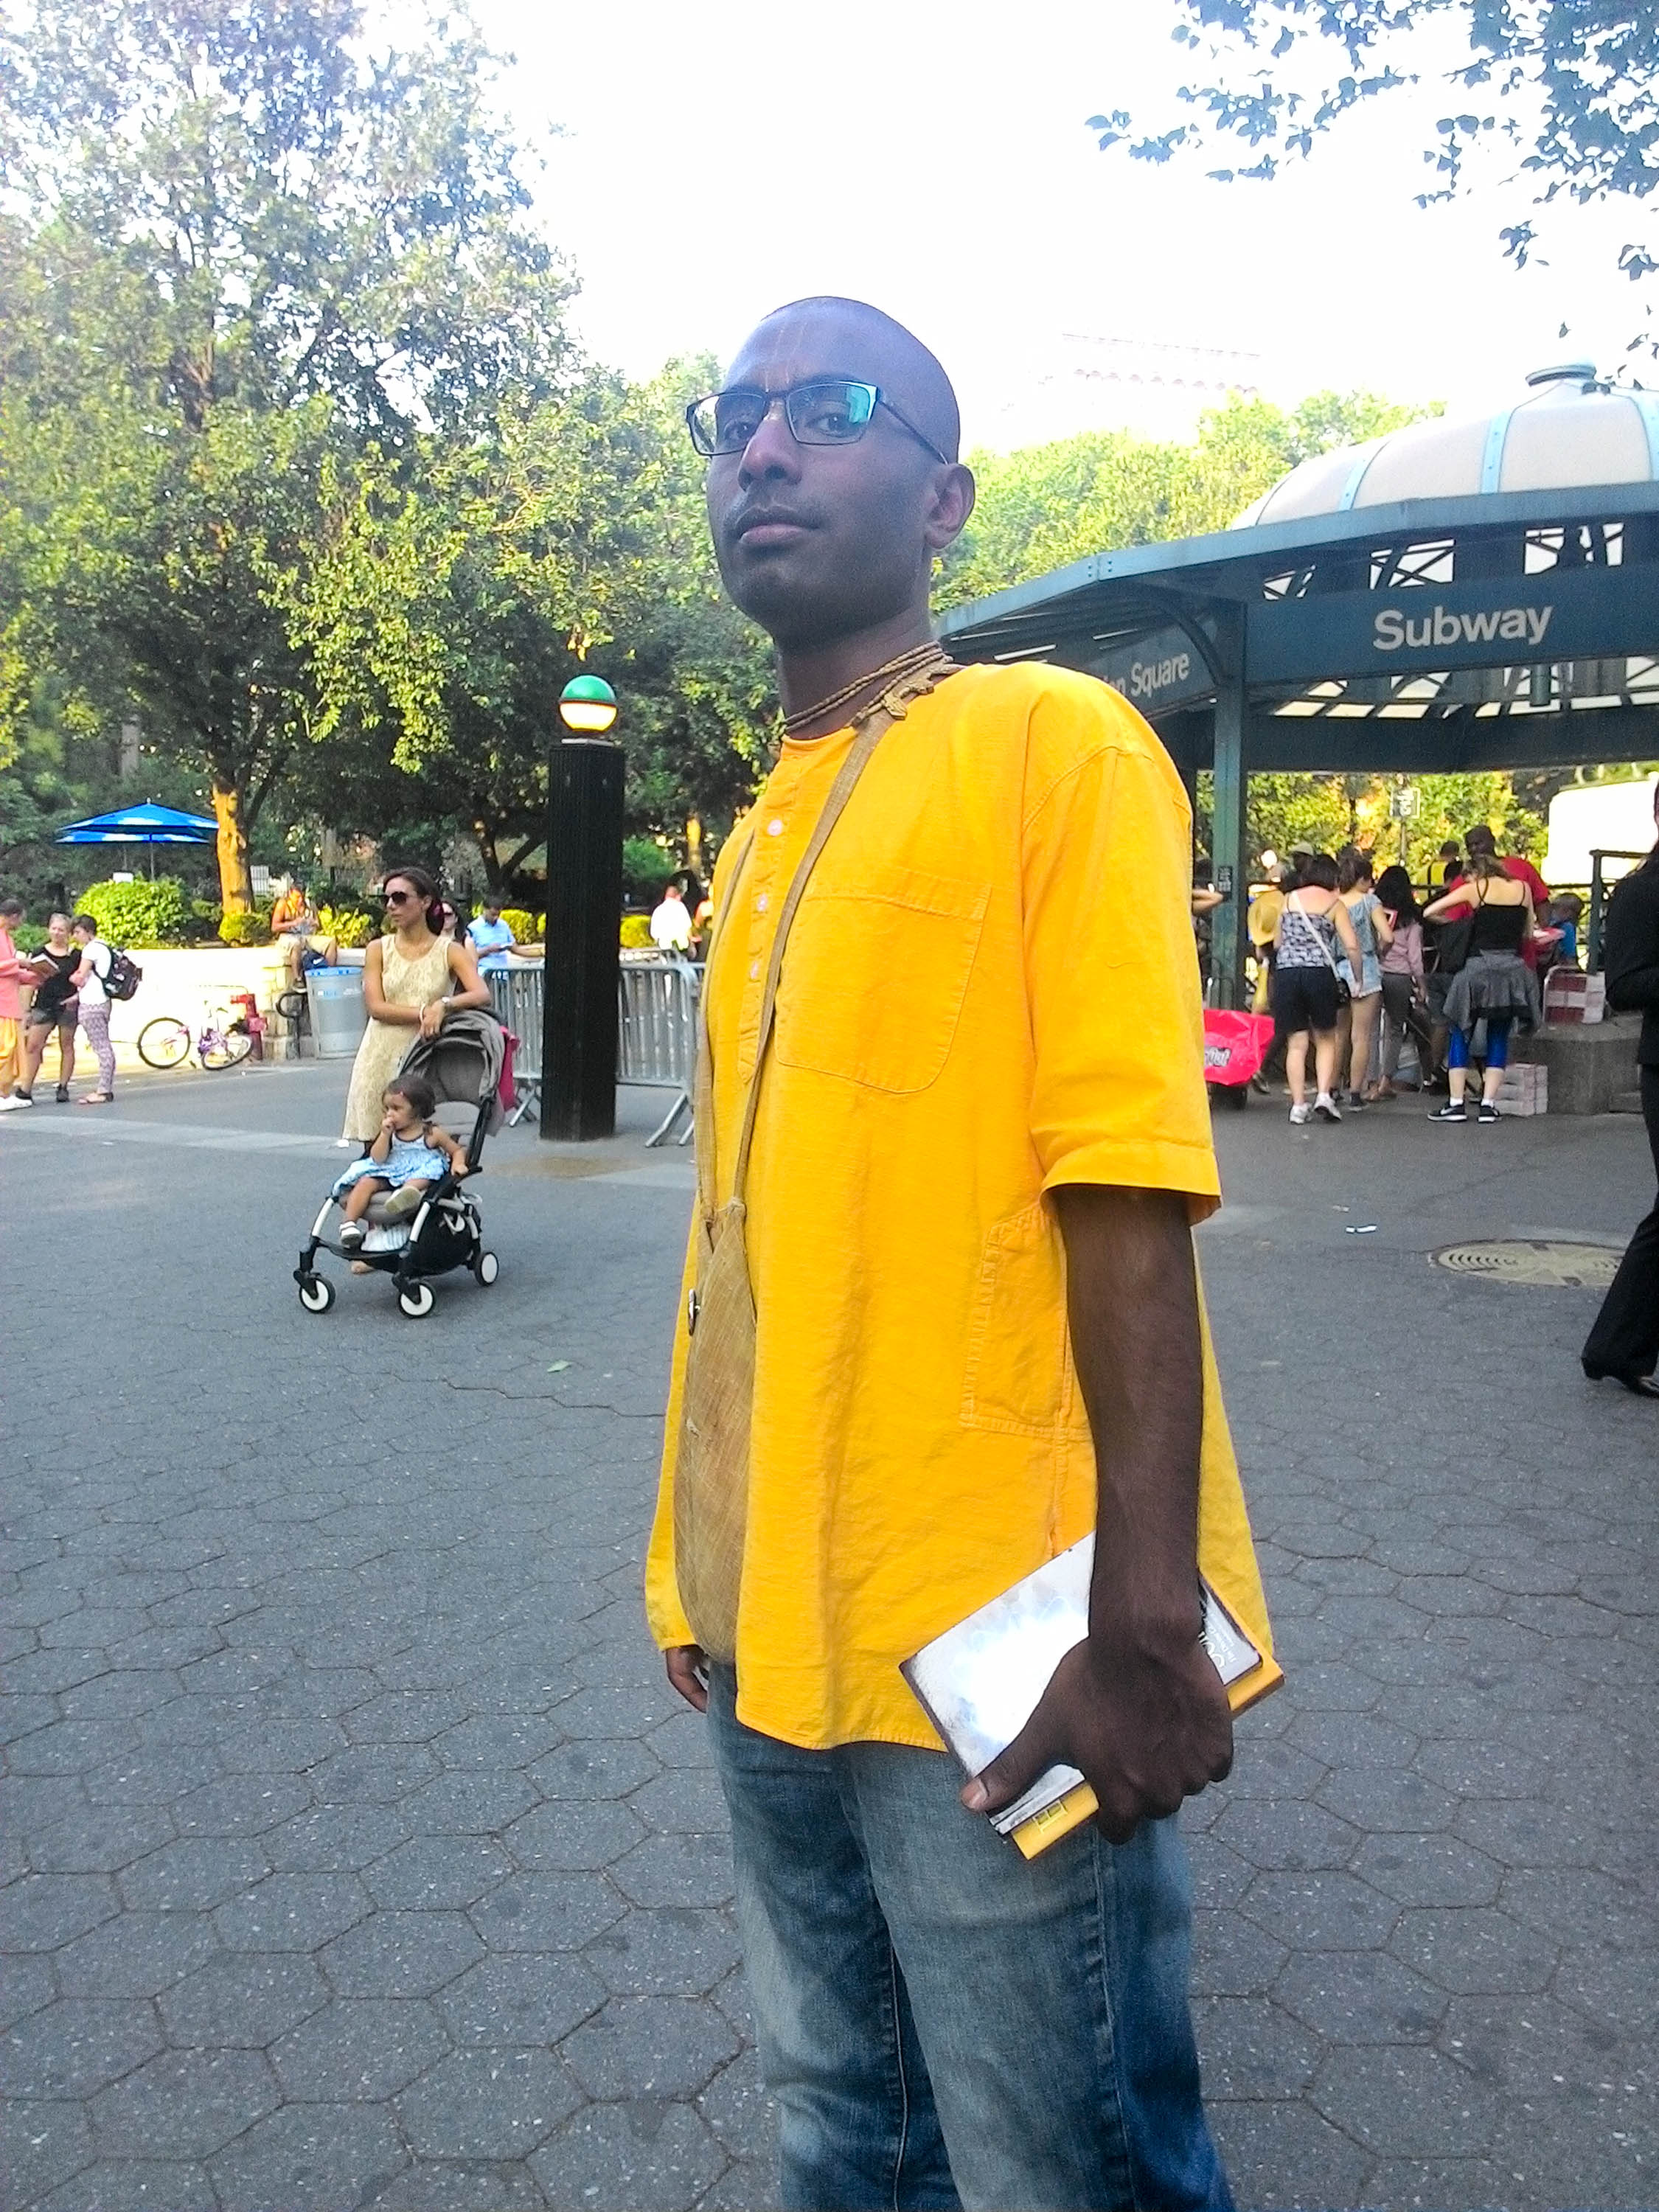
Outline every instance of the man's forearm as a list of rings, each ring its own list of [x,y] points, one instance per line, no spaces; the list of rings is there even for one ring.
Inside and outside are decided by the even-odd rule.
[[[1063,1186],[1053,1194],[1067,1255],[1069,1319],[1074,1361],[1094,1439],[1097,1463],[1098,1518],[1091,1601],[1091,1641],[1108,1646],[1187,1647],[1197,1639],[1201,1619],[1196,1571],[1199,1471],[1202,1431],[1202,1359],[1196,1283],[1186,1200],[1180,1194],[1113,1187]]]

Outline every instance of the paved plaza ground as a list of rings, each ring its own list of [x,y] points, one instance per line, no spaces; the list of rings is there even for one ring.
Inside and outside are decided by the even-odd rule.
[[[775,2204],[770,2122],[750,2048],[720,1804],[698,1721],[675,1704],[641,1624],[640,1563],[657,1457],[666,1345],[691,1183],[688,1154],[642,1150],[651,1100],[627,1103],[630,1136],[583,1153],[505,1133],[478,1188],[501,1279],[448,1278],[429,1320],[402,1319],[383,1281],[348,1282],[329,1316],[302,1314],[289,1273],[328,1176],[345,1073],[337,1064],[129,1084],[109,1114],[40,1107],[0,1124],[5,1771],[0,1791],[4,2203],[66,2212],[510,2212]],[[1651,1197],[1642,1129],[1626,1120],[1430,1127],[1413,1104],[1300,1133],[1260,1104],[1218,1125],[1231,1206],[1200,1237],[1221,1360],[1290,1686],[1243,1723],[1234,1778],[1187,1811],[1198,1891],[1197,2014],[1213,2118],[1243,2208],[1650,2208],[1659,2203],[1659,1930],[1654,1884],[1659,1408],[1582,1381],[1575,1360],[1595,1296],[1451,1276],[1425,1255],[1463,1237],[1557,1235],[1616,1244]]]

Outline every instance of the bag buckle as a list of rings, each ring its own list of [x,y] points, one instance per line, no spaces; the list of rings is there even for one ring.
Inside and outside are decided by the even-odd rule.
[[[686,1307],[687,1331],[688,1336],[695,1334],[701,1305],[698,1290],[693,1285],[687,1292]]]

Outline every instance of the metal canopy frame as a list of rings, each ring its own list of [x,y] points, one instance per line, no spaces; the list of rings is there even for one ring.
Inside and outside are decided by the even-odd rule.
[[[1640,760],[1659,757],[1659,481],[1403,501],[1103,553],[945,614],[939,632],[957,660],[1054,660],[1112,680],[1149,715],[1191,789],[1200,769],[1213,769],[1212,856],[1218,881],[1244,882],[1245,791],[1252,771],[1444,773]],[[1212,969],[1223,1004],[1238,1004],[1243,981],[1238,905],[1230,900],[1212,917]]]

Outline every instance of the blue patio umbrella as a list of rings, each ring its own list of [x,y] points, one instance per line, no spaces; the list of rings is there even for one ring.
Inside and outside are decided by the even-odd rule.
[[[54,834],[53,842],[67,845],[142,844],[153,848],[158,844],[198,844],[215,841],[218,829],[214,820],[149,802],[69,823]],[[150,872],[154,875],[153,851]]]

